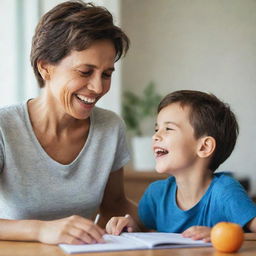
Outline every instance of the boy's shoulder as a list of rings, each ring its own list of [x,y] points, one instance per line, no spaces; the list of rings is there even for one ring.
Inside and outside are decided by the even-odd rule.
[[[232,177],[232,175],[228,172],[219,172],[214,174],[214,179],[216,179],[216,184],[225,185],[223,186],[227,185],[239,183],[236,179]]]
[[[214,182],[213,187],[214,185],[214,191],[219,193],[221,194],[230,193],[230,191],[239,190],[244,190],[244,189],[240,183],[228,173],[224,172],[214,173]]]

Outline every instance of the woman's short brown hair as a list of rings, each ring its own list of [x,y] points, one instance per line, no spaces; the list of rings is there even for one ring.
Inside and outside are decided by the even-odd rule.
[[[113,18],[110,12],[103,7],[93,5],[92,3],[85,3],[82,1],[67,1],[58,5],[43,15],[38,24],[33,38],[30,59],[35,75],[40,87],[44,87],[44,81],[39,72],[37,66],[38,60],[42,60],[52,64],[57,64],[73,50],[80,51],[84,50],[91,46],[96,40],[111,40],[115,46],[116,52],[116,61],[123,55],[126,53],[129,47],[129,40],[125,33],[118,27],[113,24]]]
[[[228,158],[234,149],[239,131],[238,124],[235,115],[231,110],[229,106],[221,101],[214,95],[198,91],[186,90],[180,90],[169,94],[163,98],[158,107],[158,113],[167,106],[173,103],[179,103],[183,107],[188,106],[190,110],[189,120],[194,130],[194,135],[197,139],[203,136],[212,136],[216,141],[216,148],[210,163],[209,170],[215,171],[219,166],[222,163]]]

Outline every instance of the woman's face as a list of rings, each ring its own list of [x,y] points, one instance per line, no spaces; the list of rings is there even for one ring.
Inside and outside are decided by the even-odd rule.
[[[48,98],[54,105],[57,110],[70,115],[71,116],[78,119],[84,119],[88,118],[96,102],[105,94],[109,91],[110,87],[112,73],[114,70],[114,65],[116,53],[113,43],[110,41],[105,40],[96,42],[90,47],[88,49],[81,51],[72,51],[70,55],[61,60],[61,62],[56,65],[46,64],[45,66],[47,69],[48,77],[45,81],[45,87],[47,91]]]

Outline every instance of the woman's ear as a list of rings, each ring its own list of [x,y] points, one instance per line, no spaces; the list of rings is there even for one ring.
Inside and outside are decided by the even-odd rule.
[[[199,145],[198,149],[197,154],[200,158],[206,158],[211,156],[215,150],[216,146],[216,141],[213,137],[209,136],[206,136],[199,139]]]
[[[45,80],[45,81],[50,79],[50,66],[49,64],[42,60],[41,60],[37,62],[37,67],[38,71],[40,74],[43,80]]]

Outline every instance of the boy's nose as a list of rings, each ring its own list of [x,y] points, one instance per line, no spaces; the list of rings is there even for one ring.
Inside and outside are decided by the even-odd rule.
[[[159,141],[160,140],[160,136],[159,136],[158,132],[154,132],[156,133],[152,136],[152,141]]]

